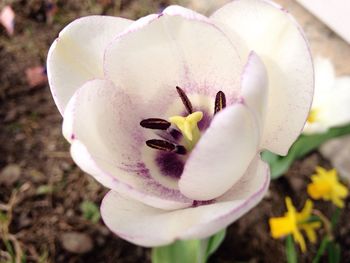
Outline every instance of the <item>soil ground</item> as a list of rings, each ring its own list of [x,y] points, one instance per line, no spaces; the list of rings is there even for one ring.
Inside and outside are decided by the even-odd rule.
[[[61,134],[61,125],[62,119],[54,104],[47,84],[33,88],[29,87],[25,78],[25,70],[29,67],[44,65],[48,49],[60,30],[70,21],[81,16],[91,14],[103,14],[116,15],[134,19],[149,13],[158,11],[161,7],[176,1],[153,1],[149,0],[131,1],[116,1],[111,5],[106,1],[57,0],[58,10],[52,23],[48,23],[43,6],[43,0],[17,0],[13,1],[1,1],[0,8],[10,2],[16,13],[16,28],[14,37],[8,37],[4,30],[0,28],[0,168],[2,172],[0,180],[0,211],[11,216],[5,228],[18,255],[22,253],[26,255],[26,262],[62,262],[66,263],[85,262],[119,262],[123,263],[150,262],[150,250],[138,247],[124,241],[110,233],[101,221],[93,223],[85,218],[80,208],[83,201],[90,201],[98,205],[107,190],[75,166],[69,155],[69,146]],[[210,262],[216,263],[233,262],[285,262],[284,245],[283,240],[273,240],[270,236],[267,222],[269,217],[282,215],[284,211],[284,196],[290,195],[299,209],[306,199],[305,188],[316,165],[330,166],[317,151],[300,161],[296,162],[284,177],[272,182],[269,193],[256,208],[229,227],[227,236],[221,247],[212,257]],[[350,200],[348,199],[339,226],[336,230],[335,237],[342,247],[343,262],[350,262]],[[345,45],[336,36],[317,24],[322,33],[314,33],[313,17],[306,15],[304,21],[308,36],[312,39],[320,37],[332,38],[329,43],[338,48]],[[69,252],[63,245],[67,240],[67,232],[84,236],[78,249],[86,249],[86,253],[81,254]],[[308,245],[308,252],[301,257],[301,262],[310,262],[318,246]],[[9,252],[8,247],[0,240],[0,262],[5,262]],[[317,202],[316,206],[327,215],[331,215],[333,211],[332,207],[322,202]],[[342,65],[342,59],[336,61],[337,70],[349,73],[348,68]],[[289,1],[280,1],[297,13],[301,11]],[[326,49],[321,44],[321,53],[336,57]],[[5,178],[4,173],[7,168],[11,175]],[[314,47],[318,46],[319,40],[312,40]]]

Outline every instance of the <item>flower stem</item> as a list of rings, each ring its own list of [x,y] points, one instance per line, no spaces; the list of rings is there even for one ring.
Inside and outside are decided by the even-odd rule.
[[[342,209],[338,207],[337,207],[335,211],[332,216],[331,221],[331,226],[333,230],[339,221],[339,218],[341,214]]]
[[[295,248],[295,244],[292,235],[288,235],[286,238],[286,245],[285,243],[286,254],[287,262],[290,263],[296,263],[298,262],[297,255]]]
[[[316,255],[313,260],[312,263],[316,263],[320,262],[321,258],[324,254],[327,248],[328,248],[329,252],[329,258],[332,259],[328,262],[340,262],[340,250],[338,245],[334,242],[333,231],[339,221],[339,218],[341,214],[341,210],[340,208],[336,208],[336,210],[333,214],[331,220],[328,220],[320,211],[316,210],[312,212],[319,217],[323,223],[327,234],[326,235],[322,240]]]
[[[323,224],[325,230],[327,234],[328,239],[333,240],[332,225],[332,223],[330,221],[321,211],[314,209],[313,212],[313,214],[319,217]]]
[[[327,236],[323,238],[319,248],[316,255],[313,260],[312,263],[318,263],[323,255],[324,255],[326,248],[327,248],[330,241],[329,236],[328,238],[328,234]]]

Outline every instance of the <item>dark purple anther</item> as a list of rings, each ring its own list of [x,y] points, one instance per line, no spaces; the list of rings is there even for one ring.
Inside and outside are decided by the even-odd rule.
[[[140,121],[140,125],[144,128],[152,129],[163,130],[167,130],[171,125],[171,123],[165,120],[157,118],[151,118]]]
[[[146,145],[154,149],[170,152],[173,152],[175,150],[176,146],[173,144],[167,141],[163,140],[156,139],[146,140]]]
[[[165,140],[155,139],[151,139],[153,140],[147,140],[145,144],[151,148],[163,151],[176,153],[177,154],[183,155],[187,153],[186,149],[184,146],[180,145],[176,145],[172,143]]]
[[[191,103],[189,99],[185,93],[181,88],[177,86],[176,88],[179,95],[185,107],[189,114],[193,113],[193,108]]]
[[[220,111],[226,107],[226,99],[225,94],[221,91],[220,91],[216,94],[215,103],[214,114],[215,114]]]

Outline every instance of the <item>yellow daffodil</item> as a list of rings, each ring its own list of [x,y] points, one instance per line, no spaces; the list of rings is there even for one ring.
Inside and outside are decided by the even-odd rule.
[[[287,211],[283,217],[270,218],[269,223],[271,231],[272,238],[280,238],[290,234],[292,234],[294,239],[300,246],[302,252],[306,252],[306,246],[304,238],[300,231],[303,230],[310,241],[310,242],[315,243],[317,239],[317,236],[315,230],[321,226],[320,222],[309,222],[311,215],[313,206],[313,202],[311,200],[307,200],[304,207],[301,212],[298,212],[292,203],[290,197],[286,197],[285,201],[286,203]]]
[[[344,208],[344,199],[348,194],[348,189],[344,185],[339,182],[337,172],[335,169],[327,170],[321,167],[317,167],[316,170],[317,173],[311,176],[312,183],[308,184],[307,190],[308,194],[314,199],[322,199],[326,201],[332,201],[337,207]]]

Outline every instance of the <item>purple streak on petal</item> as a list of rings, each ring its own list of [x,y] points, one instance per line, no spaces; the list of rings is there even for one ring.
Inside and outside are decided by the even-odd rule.
[[[194,200],[192,206],[193,207],[198,207],[204,205],[214,204],[215,203],[215,199],[211,200],[202,201]]]

